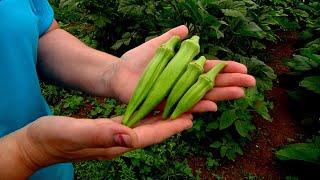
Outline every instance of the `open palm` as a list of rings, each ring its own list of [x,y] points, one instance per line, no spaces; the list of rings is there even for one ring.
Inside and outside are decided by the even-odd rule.
[[[128,102],[145,68],[154,55],[158,47],[169,39],[174,35],[179,35],[183,40],[188,35],[188,29],[184,26],[179,26],[171,30],[160,36],[150,40],[143,44],[123,54],[121,58],[122,60],[116,76],[116,80],[114,86],[114,91],[117,97],[124,102]],[[215,102],[225,100],[229,100],[239,98],[244,95],[243,87],[255,86],[255,79],[251,76],[246,74],[248,69],[242,64],[232,61],[227,61],[228,65],[216,79],[216,87],[207,94],[192,110],[194,112],[217,111],[217,106]],[[205,70],[207,71],[220,61],[217,60],[208,60],[205,65]]]

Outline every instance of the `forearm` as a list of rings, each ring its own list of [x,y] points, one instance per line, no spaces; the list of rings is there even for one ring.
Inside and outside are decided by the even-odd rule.
[[[39,41],[39,53],[38,68],[41,75],[47,80],[57,84],[81,90],[95,95],[113,97],[114,95],[110,82],[117,68],[117,63],[119,58],[94,49],[87,46],[79,40],[67,32],[61,29],[56,29],[41,37]]]
[[[8,135],[4,137],[0,138],[0,177],[6,179],[26,179],[33,174],[33,173],[36,169],[35,167],[30,164],[25,160],[23,151],[20,146],[18,142],[25,140],[18,135],[20,134],[15,132]]]

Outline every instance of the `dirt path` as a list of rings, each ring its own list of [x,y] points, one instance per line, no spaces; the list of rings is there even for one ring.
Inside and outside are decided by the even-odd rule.
[[[249,144],[246,145],[244,149],[244,155],[239,157],[233,162],[228,161],[222,164],[218,169],[210,171],[211,170],[205,170],[204,164],[205,160],[201,158],[192,158],[192,167],[195,169],[201,169],[201,179],[216,179],[215,176],[222,177],[225,179],[231,179],[248,178],[253,176],[265,179],[281,179],[283,175],[280,166],[275,159],[273,151],[283,145],[287,144],[289,140],[298,138],[297,137],[302,131],[294,120],[290,113],[289,104],[290,102],[284,88],[276,87],[268,93],[269,98],[274,102],[274,108],[270,113],[273,118],[273,122],[271,123],[263,119],[256,115],[254,122],[258,130],[254,140]]]
[[[274,103],[274,108],[269,112],[273,119],[272,124],[255,114],[254,122],[258,130],[252,142],[248,144],[244,148],[244,155],[237,158],[234,162],[229,161],[221,163],[223,164],[215,170],[205,170],[204,163],[205,163],[205,159],[193,157],[190,161],[191,166],[195,169],[201,169],[201,179],[216,179],[219,177],[223,177],[223,179],[249,179],[253,177],[258,177],[264,179],[283,179],[289,173],[287,169],[283,168],[275,158],[274,153],[275,150],[293,140],[298,139],[299,136],[303,131],[294,119],[292,111],[290,109],[290,100],[287,94],[287,89],[283,86],[284,82],[280,80],[280,84],[275,82],[273,89],[267,93],[267,97]],[[278,35],[284,39],[276,44],[270,44],[267,51],[270,52],[270,58],[272,61],[268,63],[275,71],[276,75],[281,75],[290,71],[280,62],[284,58],[290,58],[293,53],[294,46],[297,41],[297,34],[293,33],[283,33]]]

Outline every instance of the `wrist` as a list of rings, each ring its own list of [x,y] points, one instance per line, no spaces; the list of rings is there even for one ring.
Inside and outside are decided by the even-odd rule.
[[[104,69],[102,76],[103,86],[104,91],[105,91],[103,95],[104,96],[112,98],[119,98],[117,94],[117,85],[119,81],[120,75],[120,70],[122,61],[119,59],[120,60],[113,61],[111,65]]]
[[[26,147],[23,147],[23,145],[27,139],[22,131],[24,131],[24,129],[20,129],[20,130],[14,132],[0,139],[0,155],[1,159],[0,164],[0,176],[5,178],[7,177],[11,179],[26,179],[34,173],[34,172],[41,167],[39,167],[31,161],[30,157],[28,157],[27,152],[25,152]]]

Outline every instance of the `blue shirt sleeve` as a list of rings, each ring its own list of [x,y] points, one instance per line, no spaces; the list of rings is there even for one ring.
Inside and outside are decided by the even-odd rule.
[[[33,0],[34,10],[35,15],[39,18],[38,26],[39,30],[39,35],[42,36],[50,27],[53,21],[54,17],[54,13],[52,8],[47,0]]]

